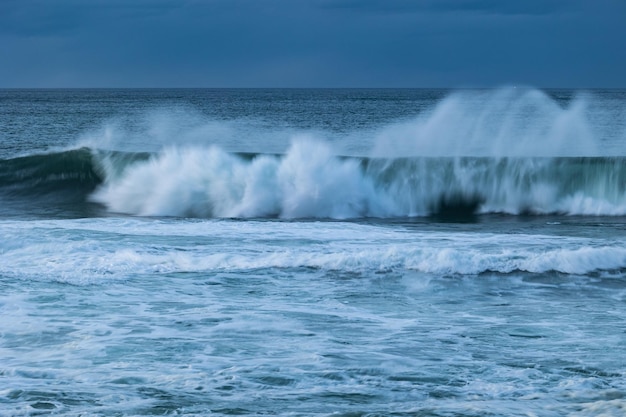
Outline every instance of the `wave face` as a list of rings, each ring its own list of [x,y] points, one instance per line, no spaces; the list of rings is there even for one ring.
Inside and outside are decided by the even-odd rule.
[[[475,213],[543,214],[594,215],[626,215],[626,160],[622,158],[598,157],[576,157],[480,158],[460,157],[456,158],[415,158],[384,160],[374,159],[367,161],[366,176],[372,177],[378,188],[391,195],[400,215],[444,214],[470,210]]]
[[[626,160],[622,158],[596,157],[512,158],[466,157],[363,158],[334,156],[328,144],[303,140],[294,143],[285,155],[247,155],[229,154],[216,147],[172,149],[106,174],[104,182],[92,196],[92,200],[105,205],[110,211],[146,216],[180,216],[234,218],[267,217],[292,218],[331,218],[336,219],[374,217],[382,218],[426,216],[434,215],[454,218],[486,213],[596,215],[626,215]]]
[[[87,148],[63,152],[21,157],[0,161],[0,186],[4,193],[24,194],[43,193],[50,193],[58,191],[65,191],[78,188],[94,188],[101,180],[92,163],[92,154]]]
[[[107,171],[114,172],[114,169],[105,169],[108,165],[122,171],[127,165],[146,158],[146,154],[127,154],[119,152],[96,151],[86,148],[0,160],[0,197],[2,204],[0,211],[3,215],[13,215],[20,216],[24,214],[66,216],[71,217],[96,215],[98,211],[88,198],[107,177]]]

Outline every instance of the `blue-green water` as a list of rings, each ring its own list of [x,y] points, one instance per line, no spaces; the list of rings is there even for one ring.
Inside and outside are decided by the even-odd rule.
[[[223,415],[622,416],[626,409],[626,91],[550,91],[503,89],[452,92],[433,90],[0,90],[0,415],[135,416],[164,415]]]

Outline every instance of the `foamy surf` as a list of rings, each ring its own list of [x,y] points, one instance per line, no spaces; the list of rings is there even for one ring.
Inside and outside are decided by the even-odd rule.
[[[0,275],[40,280],[52,279],[75,284],[91,284],[106,283],[135,275],[190,273],[210,274],[227,271],[250,273],[260,270],[283,269],[309,269],[368,275],[382,273],[404,274],[411,271],[429,274],[453,276],[476,275],[487,273],[558,273],[584,275],[626,269],[626,249],[620,240],[604,240],[544,235],[479,233],[456,233],[451,241],[449,232],[425,231],[387,224],[372,225],[349,222],[291,222],[199,220],[146,220],[129,218],[94,221],[31,221],[31,226],[40,231],[35,236],[25,232],[20,222],[3,222],[3,242],[0,246],[1,260]],[[77,237],[68,243],[64,237],[69,233]],[[100,236],[87,242],[79,237],[83,236]]]

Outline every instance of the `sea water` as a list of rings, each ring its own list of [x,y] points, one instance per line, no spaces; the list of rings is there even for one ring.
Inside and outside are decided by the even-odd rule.
[[[623,416],[626,412],[626,92],[621,90],[570,91],[505,88],[487,90],[0,90],[0,415],[133,416],[169,415],[470,416]]]

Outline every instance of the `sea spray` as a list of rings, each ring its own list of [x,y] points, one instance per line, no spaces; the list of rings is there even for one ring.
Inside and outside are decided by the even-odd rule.
[[[346,218],[387,215],[389,211],[382,207],[386,200],[385,196],[375,191],[371,179],[364,176],[357,159],[341,159],[334,155],[328,145],[305,140],[300,140],[293,143],[286,155],[281,161],[278,173],[282,195],[280,216],[289,218],[300,217],[317,217]]]
[[[111,149],[129,152],[156,152],[168,147],[206,147],[215,145],[230,152],[255,150],[268,152],[281,153],[288,147],[291,137],[300,131],[284,126],[268,126],[264,120],[243,117],[235,119],[217,119],[202,113],[190,106],[158,107],[145,110],[137,114],[119,115],[103,121],[100,126],[86,130],[79,137],[74,147],[85,147],[97,149]]]
[[[327,144],[301,139],[295,141],[284,156],[258,155],[249,160],[214,147],[204,148],[171,148],[142,163],[129,167],[120,178],[116,177],[104,184],[93,196],[93,200],[105,204],[111,211],[142,215],[198,216],[203,217],[278,217],[295,218],[310,217],[333,218],[348,218],[372,216],[384,217],[388,212],[383,208],[370,180],[364,177],[358,160],[337,158]]]
[[[587,118],[587,99],[581,94],[563,107],[546,93],[535,89],[502,88],[495,90],[463,90],[452,93],[430,110],[422,113],[411,119],[381,127],[375,138],[371,156],[378,157],[422,156],[492,156],[496,157],[567,156],[590,156],[599,154],[598,139]]]

